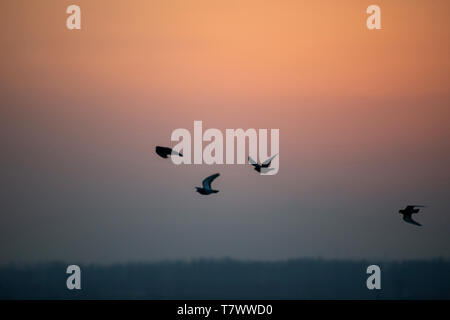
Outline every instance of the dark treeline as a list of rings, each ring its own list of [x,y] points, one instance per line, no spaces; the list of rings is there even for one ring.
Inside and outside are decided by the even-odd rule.
[[[65,273],[67,264],[61,263],[50,263],[27,266],[19,266],[9,265],[0,267],[0,299],[7,299],[450,299],[450,262],[441,259],[422,261],[388,262],[344,261],[340,260],[301,259],[278,262],[247,262],[224,259],[222,260],[197,260],[189,262],[172,261],[153,263],[135,263],[105,266],[95,265],[81,265],[81,290],[67,290],[65,281],[69,275]],[[371,264],[378,264],[381,268],[381,290],[368,290],[366,286],[366,267]]]

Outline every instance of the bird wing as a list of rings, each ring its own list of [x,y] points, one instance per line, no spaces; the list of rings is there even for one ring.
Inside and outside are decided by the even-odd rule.
[[[248,159],[250,164],[256,167],[257,165],[258,167],[258,163],[255,161],[249,156]]]
[[[415,209],[417,208],[426,207],[422,205],[409,205],[403,210],[406,212],[410,214],[414,214],[419,212],[421,210],[419,209]]]
[[[217,178],[217,177],[221,174],[217,173],[215,174],[214,174],[204,179],[202,183],[204,189],[211,189],[211,184],[213,180]]]
[[[411,215],[405,215],[404,214],[403,219],[405,222],[419,226],[423,226],[421,224],[412,219]]]
[[[424,205],[409,205],[404,209],[407,210],[413,210],[414,208],[425,207]]]
[[[157,154],[164,158],[167,158],[167,154],[168,156],[172,151],[172,149],[167,147],[156,146],[156,148],[155,150]]]
[[[266,168],[270,166],[271,161],[278,155],[276,153],[275,155],[268,159],[262,163],[262,167],[266,167]]]

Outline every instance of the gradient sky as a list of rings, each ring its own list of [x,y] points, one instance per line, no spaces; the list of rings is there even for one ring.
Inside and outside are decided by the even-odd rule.
[[[0,195],[0,262],[63,260],[71,262],[102,262],[219,257],[268,260],[301,257],[388,259],[427,258],[441,256],[450,258],[450,38],[449,1],[282,0],[264,1],[243,0],[65,1],[10,1],[0,1],[0,31],[2,46],[0,54]],[[280,128],[280,170],[277,176],[259,176],[248,166],[176,166],[154,154],[154,145],[170,145],[170,133],[177,128],[193,129],[193,120],[203,120],[203,128]],[[430,205],[416,219],[425,225],[421,228],[403,222],[397,211],[408,203]],[[193,191],[205,176],[217,172],[223,173],[214,183],[220,193],[205,198]],[[82,9],[82,31],[66,30],[66,6],[76,2]],[[370,31],[366,28],[366,7],[375,3],[381,7],[382,30]]]

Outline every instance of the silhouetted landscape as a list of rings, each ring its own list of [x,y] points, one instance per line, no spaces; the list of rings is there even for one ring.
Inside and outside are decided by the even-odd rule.
[[[450,299],[450,262],[442,259],[395,262],[389,262],[307,259],[298,259],[279,262],[250,262],[227,259],[214,260],[202,259],[188,262],[176,261],[106,265],[81,265],[81,290],[67,290],[66,285],[66,268],[68,264],[59,262],[38,264],[26,266],[8,265],[0,267],[0,299],[7,299]],[[381,268],[381,290],[368,290],[366,286],[366,267],[372,264],[378,264]]]

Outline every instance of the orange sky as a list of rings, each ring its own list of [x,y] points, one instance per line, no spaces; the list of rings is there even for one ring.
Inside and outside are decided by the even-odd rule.
[[[201,94],[243,96],[348,97],[389,97],[448,94],[449,68],[449,31],[446,14],[450,8],[448,1],[377,1],[382,10],[382,31],[368,31],[365,26],[366,8],[371,1],[241,1],[171,0],[167,1],[76,1],[82,8],[82,31],[69,31],[65,29],[65,8],[71,1],[9,1],[1,3],[3,49],[2,70],[11,85],[36,87],[38,81],[42,87],[55,85],[85,91],[93,90],[93,86],[86,86],[87,82],[102,86],[106,90],[142,92],[156,91],[189,96]]]
[[[203,120],[206,127],[230,128],[242,127],[267,128],[282,128],[281,135],[287,145],[294,146],[299,137],[315,136],[314,143],[321,137],[352,139],[355,131],[361,131],[361,143],[351,146],[349,141],[344,147],[353,149],[367,146],[366,140],[382,149],[386,141],[394,142],[407,132],[411,145],[435,137],[448,137],[450,54],[450,29],[445,15],[450,7],[449,1],[379,1],[383,30],[369,31],[365,25],[367,1],[241,1],[172,1],[77,1],[82,10],[82,31],[70,31],[65,28],[65,8],[71,1],[10,1],[1,3],[3,49],[1,63],[3,90],[21,95],[25,91],[48,100],[55,99],[56,111],[49,102],[35,108],[48,110],[50,123],[66,115],[83,117],[93,112],[105,113],[109,119],[131,118],[160,126],[168,140],[172,130],[179,127],[191,127],[194,120]],[[58,99],[68,102],[63,108]],[[99,125],[91,119],[92,126]]]

